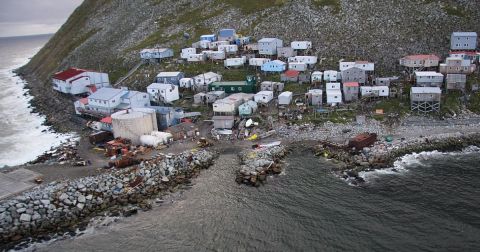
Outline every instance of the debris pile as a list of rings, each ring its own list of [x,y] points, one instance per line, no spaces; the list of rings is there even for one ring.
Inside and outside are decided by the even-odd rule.
[[[86,164],[85,160],[78,156],[77,149],[79,142],[79,138],[73,138],[68,141],[64,143],[57,147],[53,147],[48,151],[45,152],[34,160],[28,163],[29,164],[50,163],[48,164],[55,163],[61,163],[59,164],[69,163],[72,165]]]
[[[266,181],[268,175],[280,174],[282,172],[282,168],[280,164],[280,160],[287,154],[287,150],[284,146],[280,145],[276,145],[272,146],[260,146],[252,151],[240,152],[240,158],[242,165],[236,176],[236,182],[240,184],[245,184],[253,186],[258,186]]]
[[[195,152],[185,152],[178,155],[159,155],[155,158],[141,163],[137,166],[128,169],[118,170],[96,176],[88,177],[60,182],[53,182],[35,189],[24,194],[0,203],[0,244],[5,244],[22,239],[22,237],[36,236],[71,230],[97,214],[107,212],[116,211],[122,206],[126,209],[122,215],[131,215],[137,207],[148,210],[151,206],[149,200],[159,193],[172,190],[182,183],[189,183],[190,179],[198,174],[201,169],[208,168],[213,162],[216,154],[205,150]]]

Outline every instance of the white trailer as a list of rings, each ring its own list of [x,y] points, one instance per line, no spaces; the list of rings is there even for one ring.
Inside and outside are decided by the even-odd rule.
[[[190,62],[198,62],[205,61],[206,59],[206,54],[201,53],[199,54],[192,54],[188,55],[187,61]]]
[[[293,57],[289,57],[288,60],[289,64],[291,62],[299,62],[304,63],[309,65],[313,65],[317,63],[318,59],[316,56],[295,56]]]
[[[243,58],[229,58],[225,60],[224,61],[224,67],[234,67],[243,66],[245,61],[245,59]]]
[[[278,97],[278,104],[281,105],[288,105],[292,102],[293,94],[292,92],[288,91],[284,92],[282,92]]]
[[[310,41],[295,41],[291,42],[291,47],[295,50],[304,50],[312,48],[312,42]]]
[[[250,58],[249,61],[249,65],[254,66],[260,67],[264,64],[271,61],[271,59],[265,58]]]
[[[213,60],[224,60],[226,57],[225,51],[214,51],[210,54],[210,58]]]
[[[306,63],[298,62],[290,62],[288,65],[289,70],[294,70],[302,72],[307,70],[307,65]]]
[[[194,54],[196,54],[196,49],[194,48],[183,48],[181,52],[181,58],[184,59],[188,59],[188,56]]]
[[[218,51],[223,51],[228,54],[233,54],[238,52],[238,46],[233,44],[232,45],[228,44],[226,45],[219,45],[218,47]]]
[[[254,95],[254,101],[258,103],[262,103],[264,104],[269,103],[272,99],[273,101],[273,91],[261,91]]]
[[[209,45],[209,49],[219,49],[217,48],[221,45],[228,45],[231,43],[228,41],[214,41],[216,42],[211,42]]]
[[[361,86],[360,88],[360,92],[362,97],[389,97],[389,87],[387,86]]]
[[[179,86],[182,88],[190,89],[192,86],[194,82],[194,79],[192,78],[183,78],[179,80]]]

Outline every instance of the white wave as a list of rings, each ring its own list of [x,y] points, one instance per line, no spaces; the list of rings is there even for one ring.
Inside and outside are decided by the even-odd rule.
[[[24,96],[26,83],[19,77],[14,75],[13,70],[29,62],[29,57],[37,52],[40,48],[36,48],[26,55],[13,59],[14,64],[6,69],[0,69],[0,107],[4,107],[0,110],[0,118],[2,118],[5,129],[0,132],[0,167],[20,165],[33,160],[40,155],[54,147],[58,146],[70,138],[76,136],[73,134],[58,134],[51,130],[50,127],[42,125],[45,121],[45,117],[35,113],[29,107],[29,101],[33,98],[29,95]]]

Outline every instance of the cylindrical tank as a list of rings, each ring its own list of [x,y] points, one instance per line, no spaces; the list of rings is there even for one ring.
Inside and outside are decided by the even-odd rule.
[[[144,135],[149,134],[153,131],[158,131],[156,113],[154,109],[146,108],[132,108],[134,109],[123,110],[115,113],[111,115],[112,121],[112,126],[115,139],[118,137],[130,139],[134,145],[140,145],[140,136]]]

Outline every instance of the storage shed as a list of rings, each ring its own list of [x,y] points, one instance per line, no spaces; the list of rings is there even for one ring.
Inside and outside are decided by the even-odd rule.
[[[261,91],[256,94],[255,94],[254,98],[255,102],[263,104],[266,104],[273,100],[273,91]]]
[[[319,89],[311,89],[305,95],[305,99],[307,103],[308,104],[312,106],[321,106],[323,103],[323,90]]]
[[[357,101],[359,97],[359,83],[357,82],[345,82],[344,84],[343,82],[343,87],[344,101],[346,102],[353,101]]]
[[[183,78],[179,80],[179,87],[181,88],[190,89],[192,86],[194,82],[193,78]]]
[[[314,71],[311,75],[311,82],[314,83],[320,83],[322,82],[323,74],[322,72],[318,71]]]
[[[202,92],[198,93],[193,96],[194,100],[194,104],[206,104],[206,94]]]
[[[282,92],[284,88],[284,83],[280,82],[264,81],[263,81],[260,86],[261,86],[261,91],[269,91],[278,92]]]
[[[280,47],[278,48],[277,49],[277,57],[280,58],[287,58],[292,57],[297,55],[296,51],[291,47]]]
[[[288,91],[284,92],[282,92],[278,97],[278,104],[281,105],[288,105],[292,102],[293,94],[292,92]]]
[[[229,129],[233,128],[235,117],[233,116],[213,116],[212,119],[214,123],[214,128],[217,129]]]

